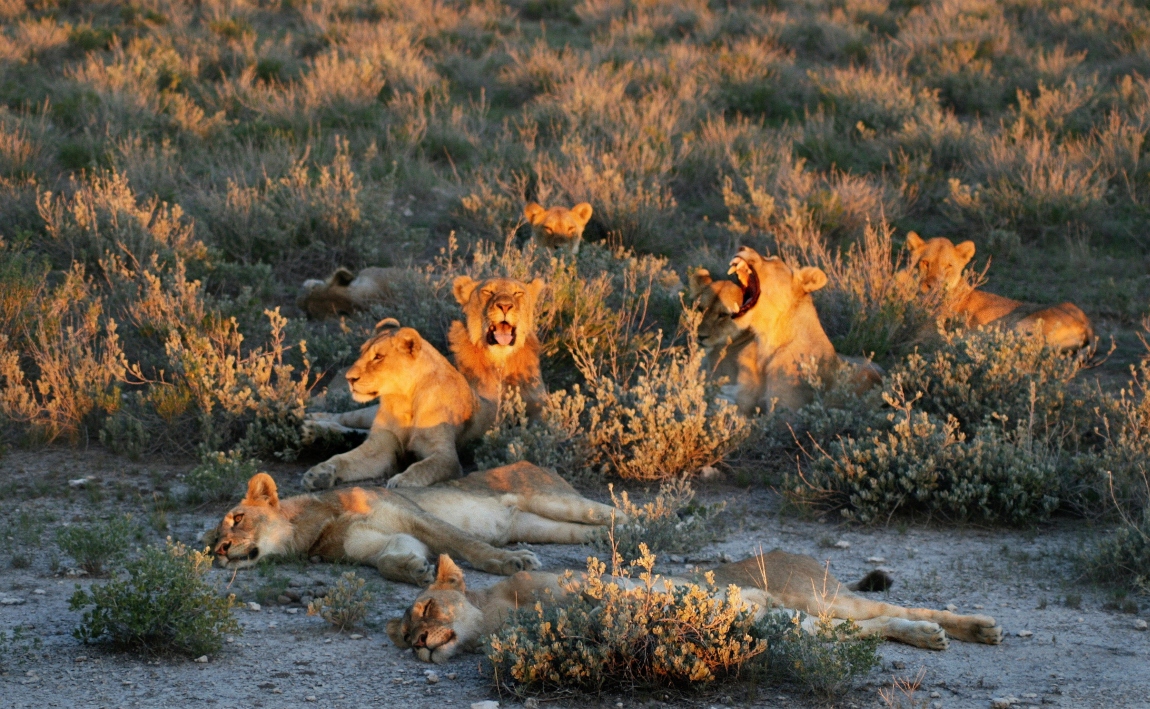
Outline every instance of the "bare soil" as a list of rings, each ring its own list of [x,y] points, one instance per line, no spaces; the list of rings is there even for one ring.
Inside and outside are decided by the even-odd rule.
[[[214,578],[246,601],[264,598],[260,611],[238,610],[244,630],[208,661],[120,654],[80,643],[71,636],[80,614],[67,610],[73,589],[100,582],[75,574],[74,563],[55,547],[55,527],[119,511],[133,512],[147,532],[128,544],[158,543],[165,535],[192,544],[223,514],[223,505],[154,513],[155,493],[168,493],[188,466],[155,462],[135,463],[101,452],[54,448],[40,451],[13,451],[0,458],[0,631],[23,625],[30,641],[0,657],[0,707],[354,707],[383,705],[443,709],[498,698],[482,671],[479,655],[462,656],[443,666],[428,666],[392,646],[382,629],[387,619],[401,612],[420,589],[382,580],[372,568],[357,568],[377,593],[366,627],[357,633],[337,633],[294,601],[283,605],[275,601],[281,589],[306,598],[308,588],[332,583],[346,567],[292,561],[234,574],[213,570]],[[923,677],[912,706],[988,707],[994,699],[1013,699],[1016,706],[1150,707],[1150,633],[1136,630],[1137,615],[1103,607],[1114,599],[1106,590],[1075,583],[1073,555],[1099,531],[1078,520],[1025,530],[917,526],[862,529],[780,514],[777,496],[763,489],[739,489],[718,481],[700,488],[703,501],[728,500],[726,539],[663,569],[674,574],[728,555],[737,558],[777,547],[827,560],[837,577],[850,581],[880,564],[892,571],[897,583],[885,596],[893,602],[991,614],[1008,633],[999,647],[952,642],[949,651],[934,652],[888,643],[882,647],[883,665],[837,706],[884,707],[894,679]],[[684,697],[655,695],[543,700],[551,706],[820,706],[793,689],[735,684]],[[542,545],[535,549],[549,569],[582,568],[590,548]],[[290,495],[305,466],[281,464],[270,470]],[[498,578],[470,570],[468,579],[475,587],[494,583]],[[69,480],[92,477],[83,488],[69,487]],[[435,671],[439,681],[429,684],[427,670]],[[519,705],[503,697],[503,707]],[[1145,598],[1140,616],[1148,617]]]

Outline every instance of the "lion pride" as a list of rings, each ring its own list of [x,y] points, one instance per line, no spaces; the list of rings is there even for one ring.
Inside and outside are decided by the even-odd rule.
[[[345,375],[354,399],[359,402],[381,401],[378,406],[340,414],[310,414],[305,422],[304,439],[313,439],[320,430],[340,432],[371,427],[366,440],[358,447],[308,469],[301,482],[306,490],[327,489],[338,483],[385,476],[388,487],[429,485],[462,474],[456,445],[480,436],[486,430],[476,416],[481,407],[466,379],[438,351],[412,328],[402,327],[391,317],[377,324],[377,333],[361,346],[361,355]],[[414,457],[416,461],[401,472],[404,461]]]
[[[801,626],[806,633],[816,634],[818,616],[828,614],[837,621],[854,620],[863,636],[878,636],[923,648],[943,650],[949,646],[948,635],[965,642],[1000,644],[1004,635],[1001,627],[991,616],[965,615],[923,608],[908,608],[858,596],[855,590],[886,590],[891,580],[884,574],[874,571],[857,584],[843,585],[812,557],[776,550],[738,562],[723,564],[711,570],[717,588],[738,587],[741,597],[758,620],[770,612],[802,612]],[[580,575],[576,575],[571,582],[564,582],[557,573],[522,571],[485,590],[468,590],[462,570],[446,555],[442,555],[434,582],[418,597],[401,618],[392,619],[387,625],[387,634],[398,648],[411,648],[418,658],[426,662],[443,663],[459,652],[474,649],[483,636],[498,631],[513,610],[527,606],[560,604],[570,597],[569,589],[578,590]],[[663,579],[677,586],[700,582],[696,579],[670,577]],[[628,579],[605,579],[629,587],[633,582]]]
[[[1031,334],[1041,331],[1050,346],[1063,351],[1078,350],[1091,346],[1094,341],[1094,332],[1089,318],[1076,306],[1069,302],[1048,306],[1025,303],[970,287],[962,277],[963,270],[975,255],[975,244],[970,240],[956,245],[944,236],[924,240],[914,231],[908,233],[906,242],[911,254],[910,274],[917,270],[922,291],[927,292],[940,287],[947,289],[955,301],[954,311],[965,317],[968,327],[987,325],[1010,328],[1020,333]]]
[[[581,243],[584,230],[592,215],[592,206],[585,202],[576,205],[570,209],[556,206],[548,209],[535,202],[529,202],[524,209],[524,215],[532,227],[532,231],[537,241],[551,248],[568,248],[572,254],[577,254]]]

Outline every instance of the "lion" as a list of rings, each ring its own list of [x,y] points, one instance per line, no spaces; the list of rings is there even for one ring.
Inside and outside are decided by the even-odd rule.
[[[370,267],[362,270],[357,274],[346,268],[339,268],[325,280],[309,279],[304,282],[297,303],[309,318],[316,319],[353,314],[370,309],[372,305],[394,300],[407,290],[411,280],[412,273],[406,269]]]
[[[354,399],[360,403],[379,399],[380,405],[341,414],[309,414],[305,423],[304,440],[314,439],[323,430],[344,433],[354,429],[370,428],[367,438],[358,448],[335,456],[307,470],[301,483],[308,490],[327,489],[339,483],[388,476],[387,487],[424,486],[462,475],[457,446],[480,436],[485,430],[476,417],[481,407],[465,377],[413,328],[402,327],[391,317],[377,324],[377,333],[361,346],[361,355],[345,375]],[[412,456],[418,460],[400,473],[400,464]]]
[[[540,343],[535,332],[535,307],[545,286],[540,278],[528,284],[514,279],[498,278],[477,281],[468,276],[459,276],[453,282],[453,293],[463,310],[465,322],[454,321],[449,329],[448,342],[457,367],[472,389],[479,402],[478,427],[485,431],[495,425],[497,413],[505,387],[517,387],[526,406],[528,415],[534,417],[540,413],[546,394],[540,370]]]
[[[711,570],[717,588],[739,587],[741,597],[752,609],[756,621],[770,612],[800,612],[802,629],[811,634],[817,633],[817,617],[828,614],[838,622],[855,621],[862,636],[878,636],[927,649],[944,650],[949,646],[948,635],[962,641],[999,645],[1004,635],[1001,626],[991,617],[983,615],[963,615],[923,608],[907,608],[858,596],[855,590],[886,590],[891,580],[881,572],[873,572],[857,584],[843,585],[825,567],[810,557],[776,550],[737,562],[720,565]],[[513,609],[540,604],[563,603],[569,595],[559,574],[534,571],[521,571],[485,590],[468,591],[462,571],[446,554],[440,557],[435,580],[400,617],[388,621],[387,633],[397,648],[410,648],[421,661],[443,663],[459,652],[475,649],[481,637],[498,631]],[[697,583],[697,579],[667,578],[674,585]],[[627,579],[611,578],[622,585],[635,587]]]
[[[588,202],[580,203],[569,209],[562,207],[546,208],[535,202],[529,202],[524,209],[524,215],[532,227],[532,231],[536,239],[546,246],[557,249],[567,247],[573,255],[578,253],[584,230],[592,215],[592,207]]]
[[[814,393],[806,375],[811,374],[828,383],[846,372],[853,389],[860,393],[881,382],[882,370],[868,360],[839,356],[821,324],[810,293],[825,286],[828,276],[816,266],[793,270],[777,256],[764,258],[751,248],[743,246],[732,261],[730,270],[740,281],[733,287],[712,281],[709,273],[698,271],[691,278],[701,304],[710,303],[711,314],[704,313],[704,327],[700,336],[712,359],[718,359],[716,368],[736,371],[735,403],[744,415],[750,415],[757,409],[769,409],[772,404],[783,410],[794,411],[811,402]],[[724,365],[723,358],[736,360]],[[731,346],[741,342],[741,350]]]
[[[221,567],[232,570],[250,567],[265,557],[304,553],[331,561],[346,560],[375,566],[384,578],[424,586],[434,578],[433,555],[451,553],[487,573],[507,575],[541,566],[533,551],[495,548],[514,543],[586,544],[614,520],[625,521],[627,516],[612,507],[583,498],[558,475],[522,461],[428,488],[349,488],[280,499],[274,479],[264,472],[250,478],[245,496],[205,538]]]
[[[911,264],[907,270],[907,274],[918,272],[921,291],[925,293],[941,287],[950,292],[956,313],[964,316],[968,327],[989,326],[1009,328],[1024,334],[1035,334],[1041,332],[1049,346],[1062,351],[1075,351],[1091,347],[1094,342],[1094,330],[1088,317],[1076,306],[1069,302],[1048,306],[1025,303],[971,287],[962,277],[963,270],[975,255],[975,244],[969,240],[956,245],[944,236],[924,240],[914,231],[908,233],[906,242],[911,254]]]

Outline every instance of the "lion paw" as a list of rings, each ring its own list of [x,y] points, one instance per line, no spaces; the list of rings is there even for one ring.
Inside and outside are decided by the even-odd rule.
[[[338,479],[335,463],[329,460],[312,467],[302,477],[301,484],[304,489],[309,491],[324,490],[333,488]]]
[[[498,574],[510,576],[520,571],[526,571],[541,568],[542,565],[535,553],[529,550],[514,550],[506,553],[506,557],[498,563]]]
[[[1002,629],[993,618],[986,616],[975,616],[975,621],[970,628],[971,641],[988,644],[1001,644],[1004,634]]]
[[[927,621],[917,621],[909,634],[908,643],[918,647],[935,650],[946,650],[949,646],[949,639],[944,629],[936,623]]]
[[[410,582],[421,587],[429,585],[436,579],[435,567],[425,558],[413,555],[406,565]]]

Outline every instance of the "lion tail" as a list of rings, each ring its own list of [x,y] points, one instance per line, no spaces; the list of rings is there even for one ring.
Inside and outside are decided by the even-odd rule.
[[[850,591],[870,592],[876,592],[889,590],[893,585],[893,579],[889,573],[881,569],[876,569],[869,573],[860,580],[847,586]]]

